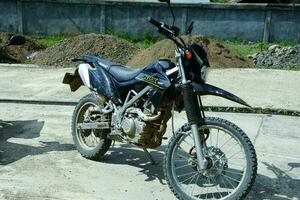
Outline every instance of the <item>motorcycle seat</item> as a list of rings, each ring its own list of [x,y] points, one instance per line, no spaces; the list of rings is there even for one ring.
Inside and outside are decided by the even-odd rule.
[[[119,82],[126,82],[131,80],[135,78],[144,68],[134,69],[129,68],[123,65],[117,64],[102,58],[90,55],[85,55],[84,58],[90,62],[94,63],[96,65],[105,69],[113,78]]]
[[[166,71],[176,66],[175,65],[175,64],[169,60],[165,59],[161,59],[153,62],[146,66],[142,68],[134,69],[127,67],[123,65],[117,64],[102,58],[90,55],[85,55],[84,58],[90,62],[94,63],[94,64],[103,68],[117,81],[120,82],[127,82],[133,79],[137,76],[144,70],[151,67],[155,66],[160,68],[164,71]]]
[[[115,64],[110,66],[108,71],[117,81],[121,82],[125,82],[133,79],[139,74],[143,71],[143,68],[137,69],[133,69],[126,67],[122,65],[119,65]]]

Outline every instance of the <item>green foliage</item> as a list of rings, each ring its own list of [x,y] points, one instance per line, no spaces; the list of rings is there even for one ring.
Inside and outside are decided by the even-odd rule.
[[[46,47],[50,47],[54,45],[60,41],[66,38],[66,36],[62,35],[57,35],[55,36],[32,36],[32,38],[36,40],[40,43],[46,46]]]
[[[113,34],[128,41],[136,45],[140,48],[147,48],[154,44],[157,40],[151,33],[146,32],[142,38],[141,37],[137,37],[131,36],[127,33],[117,33]]]
[[[300,71],[300,66],[294,66],[296,67],[291,67],[290,70],[296,71]]]
[[[131,36],[127,33],[116,33],[111,29],[109,29],[108,32],[110,35],[114,35],[118,37],[122,38],[136,45],[140,48],[147,48],[154,44],[158,39],[153,36],[153,34],[146,32],[143,37],[137,37]],[[40,43],[46,46],[46,47],[50,47],[54,45],[60,41],[64,39],[69,37],[70,36],[62,35],[50,36],[45,36],[37,35],[31,37],[36,40]]]
[[[135,44],[136,45],[140,48],[147,48],[154,44],[158,39],[159,38],[154,37],[152,32],[145,32],[143,36],[142,37],[134,36],[130,36],[129,33],[123,32],[118,32],[114,30],[112,26],[108,26],[107,30],[107,34],[116,36],[126,40],[131,43]]]
[[[252,42],[243,40],[236,38],[228,40],[218,40],[219,42],[224,44],[231,49],[231,50],[245,58],[247,58],[248,55],[251,55],[258,52],[267,50],[271,45],[277,44],[280,46],[284,47],[289,46],[293,46],[297,44],[299,44],[299,42],[291,40],[284,40],[271,43],[259,42]]]

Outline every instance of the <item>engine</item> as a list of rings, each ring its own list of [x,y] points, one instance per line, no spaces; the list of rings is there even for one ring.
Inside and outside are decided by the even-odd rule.
[[[124,135],[130,142],[146,148],[155,148],[161,145],[163,135],[166,131],[167,126],[167,122],[171,116],[171,107],[161,109],[160,111],[154,111],[148,104],[148,107],[144,106],[141,110],[141,108],[131,107],[126,110],[125,114],[121,123],[121,127]]]

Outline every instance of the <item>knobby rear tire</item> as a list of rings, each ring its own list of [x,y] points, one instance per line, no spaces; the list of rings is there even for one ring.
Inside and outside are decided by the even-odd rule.
[[[80,143],[77,133],[77,120],[78,112],[80,112],[81,108],[87,103],[92,103],[96,105],[99,104],[99,103],[93,94],[89,94],[80,99],[74,110],[72,118],[72,136],[74,144],[79,153],[84,157],[88,159],[94,160],[98,160],[101,159],[108,150],[110,146],[112,141],[110,139],[106,138],[106,134],[103,134],[102,137],[99,142],[94,148],[88,149],[84,148]]]

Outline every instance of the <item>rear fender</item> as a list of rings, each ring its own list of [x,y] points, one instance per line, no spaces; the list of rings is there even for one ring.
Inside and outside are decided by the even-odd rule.
[[[65,84],[69,84],[71,91],[74,92],[79,89],[82,84],[83,86],[83,83],[78,73],[78,69],[76,69],[74,73],[66,73],[64,77],[63,82]]]
[[[74,92],[79,89],[81,85],[84,85],[90,88],[90,80],[89,69],[91,69],[91,67],[90,65],[86,63],[83,63],[78,65],[74,73],[66,73],[64,77],[63,82],[65,84],[69,84],[70,86],[71,91]]]
[[[202,96],[203,95],[210,95],[222,97],[224,98],[240,104],[248,107],[252,107],[248,104],[243,100],[237,96],[220,88],[216,87],[215,86],[203,83],[199,84],[197,83],[193,83],[193,86],[194,94]]]

